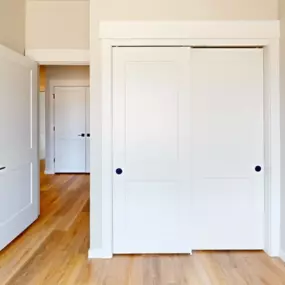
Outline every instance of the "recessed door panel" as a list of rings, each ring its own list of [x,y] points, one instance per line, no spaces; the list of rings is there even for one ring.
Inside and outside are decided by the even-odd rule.
[[[256,173],[255,168],[258,164],[263,168],[263,64],[263,49],[193,49],[191,59],[191,159],[191,205],[193,221],[195,228],[193,232],[193,249],[263,249],[264,225],[264,170]]]
[[[189,94],[189,48],[180,48],[178,54],[176,48],[118,48],[114,50],[114,82],[113,91],[114,115],[113,119],[114,133],[114,249],[115,253],[162,253],[189,252],[191,248],[189,240],[189,227],[185,227],[187,215],[187,204],[189,192],[187,179],[189,132],[184,121],[189,120],[190,101]],[[121,175],[115,172],[116,167],[122,169]]]

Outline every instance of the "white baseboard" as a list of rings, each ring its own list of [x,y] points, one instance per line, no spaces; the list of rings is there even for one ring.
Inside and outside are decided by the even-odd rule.
[[[279,256],[284,263],[285,261],[285,250],[284,252],[281,248],[280,251]]]
[[[104,251],[103,249],[99,248],[97,249],[89,249],[88,254],[88,258],[91,259],[111,259],[113,257],[112,253]]]
[[[45,169],[47,170],[44,171],[44,174],[48,175],[52,175],[56,173],[52,170]]]

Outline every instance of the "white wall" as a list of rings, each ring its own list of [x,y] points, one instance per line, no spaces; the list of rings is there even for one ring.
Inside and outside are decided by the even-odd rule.
[[[4,45],[20,53],[24,53],[25,45],[25,6],[26,0],[0,0],[0,44]]]
[[[89,1],[27,1],[26,28],[26,49],[89,49]]]
[[[57,81],[85,81],[89,82],[89,66],[46,66],[46,119],[46,171],[50,173],[53,169],[53,158],[54,160],[53,153],[54,146],[53,135],[53,116],[51,113],[52,97],[53,91],[51,87],[51,83],[56,80]],[[65,85],[68,86],[68,83]]]
[[[280,65],[281,71],[280,69],[281,97],[281,126],[281,202],[280,200],[281,206],[281,241],[280,239],[281,245],[281,256],[285,262],[285,1],[281,0],[280,3],[280,8],[279,8],[281,24],[281,30],[280,53]]]

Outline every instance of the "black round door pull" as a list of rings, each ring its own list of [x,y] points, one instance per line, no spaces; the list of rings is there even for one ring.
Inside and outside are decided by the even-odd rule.
[[[256,172],[261,172],[262,169],[261,166],[256,166],[255,169]]]
[[[83,133],[81,134],[80,134],[77,136],[84,137],[85,137],[85,134]]]
[[[124,171],[120,168],[117,168],[116,170],[116,174],[121,175],[123,172]]]

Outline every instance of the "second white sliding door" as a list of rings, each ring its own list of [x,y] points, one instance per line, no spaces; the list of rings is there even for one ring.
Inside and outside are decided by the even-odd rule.
[[[254,48],[202,48],[191,50],[191,118],[189,126],[191,130],[191,181],[190,188],[191,192],[192,224],[193,231],[191,240],[193,249],[264,249],[264,153],[263,130],[263,50]]]

